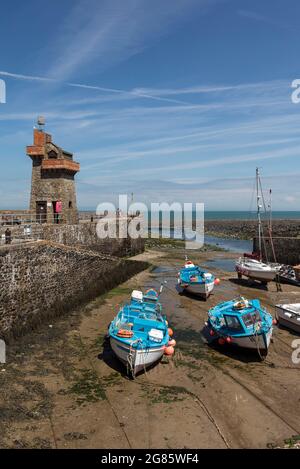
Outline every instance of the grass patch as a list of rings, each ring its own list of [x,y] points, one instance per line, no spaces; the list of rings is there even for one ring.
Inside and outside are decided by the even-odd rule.
[[[179,386],[167,386],[155,388],[151,387],[150,389],[146,384],[142,388],[145,396],[149,400],[151,404],[165,403],[167,404],[175,402],[183,401],[187,396],[189,394],[187,390],[183,387]]]
[[[289,448],[294,448],[296,444],[299,448],[300,444],[300,435],[293,435],[292,437],[284,440],[285,445]]]
[[[102,380],[104,388],[106,388],[112,386],[116,384],[120,384],[121,380],[122,381],[120,373],[115,372],[117,373],[112,373],[109,375],[105,377],[102,377]]]
[[[107,299],[108,298],[112,298],[119,295],[130,295],[132,291],[132,288],[127,287],[123,287],[119,286],[111,290],[105,295]]]
[[[94,370],[84,369],[79,371],[82,373],[77,378],[73,384],[64,394],[74,394],[76,397],[76,404],[80,405],[88,403],[101,401],[106,399],[105,389],[99,378]]]

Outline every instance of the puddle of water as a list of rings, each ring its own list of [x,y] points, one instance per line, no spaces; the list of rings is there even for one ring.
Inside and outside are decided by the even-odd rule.
[[[227,250],[233,252],[243,253],[244,252],[252,252],[252,241],[248,240],[245,240],[225,238],[211,236],[205,235],[205,241],[207,244],[211,244]]]
[[[224,271],[231,272],[235,272],[235,259],[227,259],[219,258],[221,259],[210,260],[206,261],[203,265],[207,267],[207,268],[210,267],[216,268]]]
[[[165,266],[160,266],[156,267],[153,271],[153,273],[169,273],[174,271],[174,268],[173,267]]]

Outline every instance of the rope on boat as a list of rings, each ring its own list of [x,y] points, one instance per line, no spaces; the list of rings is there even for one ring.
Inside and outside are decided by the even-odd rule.
[[[262,362],[263,361],[265,360],[265,357],[261,355],[259,344],[258,327],[257,328],[255,323],[254,322],[253,327],[254,337],[258,354]]]
[[[132,346],[136,343],[140,343],[141,341],[141,339],[137,339],[134,341],[130,342],[130,347],[129,352],[127,358],[127,374],[129,374],[129,371],[131,375],[134,379],[134,374],[133,357],[133,348]]]

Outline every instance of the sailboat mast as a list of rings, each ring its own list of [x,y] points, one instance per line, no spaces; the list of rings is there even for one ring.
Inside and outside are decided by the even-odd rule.
[[[269,231],[271,237],[272,231],[272,189],[270,189],[269,194],[270,198],[269,199]]]
[[[259,169],[257,166],[256,171],[256,180],[257,200],[257,212],[258,226],[258,230],[259,248],[259,252],[260,260],[262,260],[262,249],[261,222],[261,217],[260,210],[261,206],[260,203],[259,184]]]
[[[273,227],[272,212],[272,189],[270,189],[269,193],[270,197],[269,204],[269,237],[271,245],[273,257],[275,263],[277,262],[275,250],[273,241],[272,232]]]

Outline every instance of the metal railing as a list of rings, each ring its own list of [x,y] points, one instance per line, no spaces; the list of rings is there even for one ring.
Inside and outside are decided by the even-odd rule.
[[[12,227],[24,225],[31,225],[48,223],[49,224],[58,224],[64,222],[64,217],[63,213],[52,213],[50,218],[46,213],[42,213],[38,214],[29,212],[4,212],[6,213],[0,211],[0,227]]]
[[[42,226],[47,223],[52,225],[56,224],[63,223],[63,219],[62,214],[53,214],[49,222],[45,214],[34,214],[31,212],[16,212],[0,211],[0,246],[7,245],[13,245],[23,243],[30,241],[35,241],[43,238],[43,231]]]

